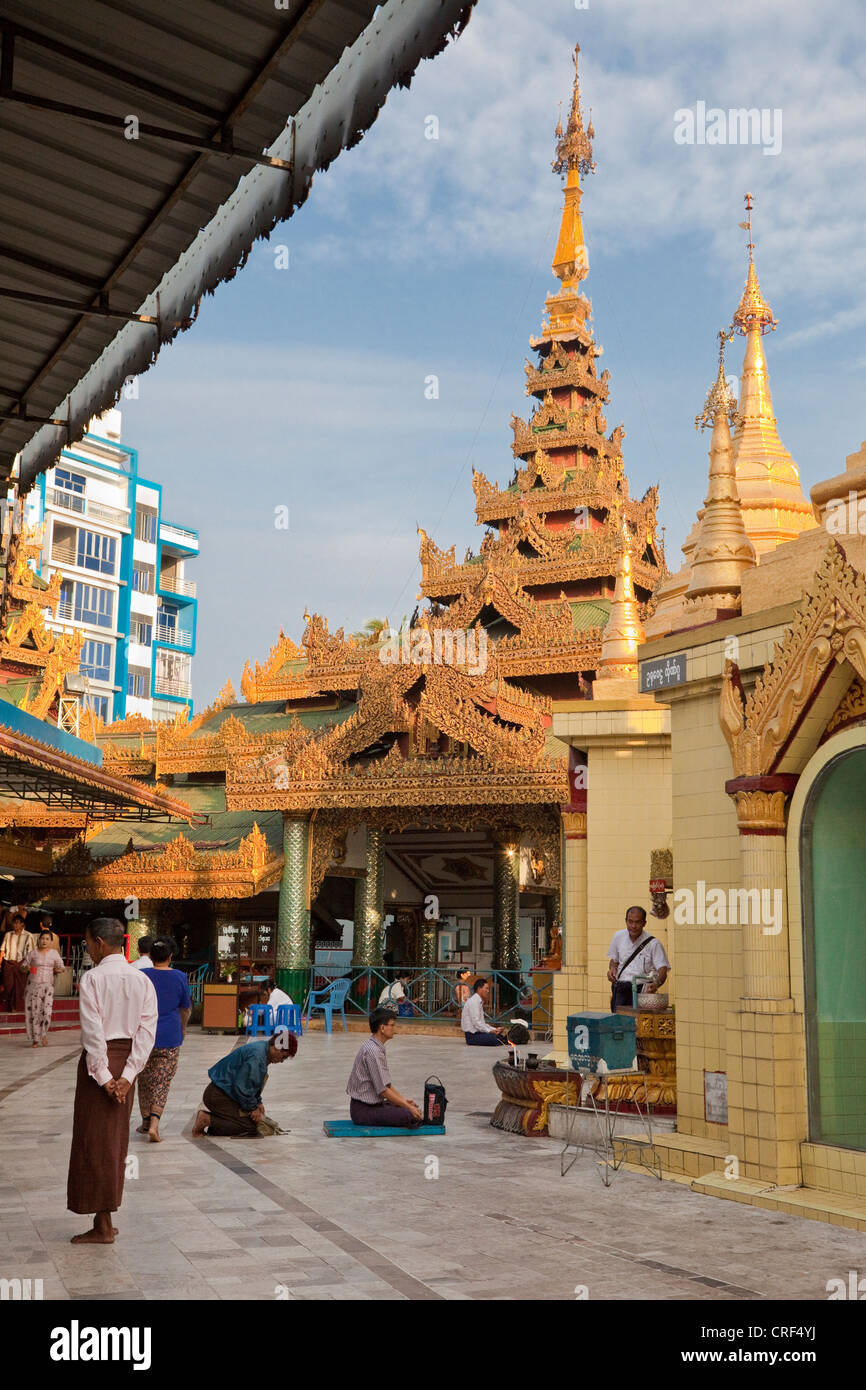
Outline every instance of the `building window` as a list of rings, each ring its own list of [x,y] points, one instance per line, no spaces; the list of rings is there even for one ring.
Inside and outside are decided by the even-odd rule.
[[[90,709],[104,722],[109,722],[109,715],[108,711],[109,701],[109,697],[89,694],[84,697],[83,703],[84,707]]]
[[[144,594],[152,594],[154,591],[154,576],[155,572],[152,566],[134,564],[133,569],[133,589],[138,592]]]
[[[95,680],[109,681],[111,668],[111,643],[89,640],[84,643],[82,650],[79,670],[81,674]]]
[[[115,575],[116,538],[84,530],[79,530],[77,534],[77,564],[82,567],[109,575]]]
[[[57,489],[61,489],[77,495],[84,495],[86,480],[84,476],[76,474],[65,468],[56,467],[54,477],[54,484]]]
[[[163,603],[158,608],[158,640],[174,643],[176,637],[177,627],[177,606]]]
[[[152,623],[147,621],[137,619],[133,619],[131,630],[131,640],[140,645],[148,647],[152,646]]]
[[[69,616],[75,621],[108,628],[113,628],[113,595],[111,591],[92,585],[77,582],[65,581],[61,586],[62,616]]]
[[[149,543],[155,543],[157,538],[157,514],[148,510],[138,509],[136,516],[136,522],[135,535],[137,539]]]
[[[150,692],[150,672],[137,668],[130,667],[127,677],[127,695],[139,699],[148,699]]]

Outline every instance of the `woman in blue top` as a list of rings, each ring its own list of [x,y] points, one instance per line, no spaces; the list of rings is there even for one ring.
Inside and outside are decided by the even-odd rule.
[[[147,1134],[150,1142],[161,1142],[159,1122],[167,1103],[169,1088],[177,1069],[179,1055],[191,1009],[191,1001],[187,977],[182,971],[171,968],[171,961],[178,948],[174,938],[161,936],[154,940],[150,951],[151,967],[144,972],[156,991],[158,1003],[158,1020],[154,1046],[138,1080],[138,1092],[142,1121],[137,1132]]]

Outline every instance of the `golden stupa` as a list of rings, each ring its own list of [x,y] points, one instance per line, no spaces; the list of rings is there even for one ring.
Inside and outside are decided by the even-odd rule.
[[[749,263],[746,284],[733,320],[733,328],[747,339],[741,375],[738,408],[739,422],[733,440],[736,479],[746,532],[759,556],[816,525],[811,505],[803,494],[797,465],[780,439],[774,414],[767,365],[762,342],[763,335],[776,330],[777,322],[761,291],[755,267],[751,229],[752,194],[745,194],[747,221],[741,225],[749,233]]]

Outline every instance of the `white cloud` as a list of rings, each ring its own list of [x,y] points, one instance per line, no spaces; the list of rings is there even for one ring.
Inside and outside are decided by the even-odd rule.
[[[851,56],[863,18],[854,0],[834,4],[832,26],[823,8],[792,6],[788,0],[732,0],[724,6],[696,6],[688,0],[649,6],[645,0],[613,0],[576,14],[504,0],[490,0],[477,9],[463,37],[432,64],[424,64],[409,91],[391,94],[385,119],[313,191],[319,210],[333,218],[335,233],[317,250],[323,259],[376,255],[376,225],[402,228],[396,251],[407,259],[460,259],[527,265],[552,252],[550,226],[559,209],[559,194],[550,167],[558,104],[567,109],[571,83],[571,45],[579,36],[585,115],[592,106],[598,172],[585,183],[584,214],[592,263],[593,246],[664,257],[674,236],[684,232],[705,241],[707,256],[734,274],[743,269],[742,196],[748,188],[756,197],[755,225],[759,265],[771,270],[777,297],[806,294],[822,313],[829,299],[848,294],[866,275],[866,182],[861,175],[866,93]],[[765,107],[782,111],[782,151],[776,158],[753,146],[676,146],[673,139],[674,112],[699,100],[720,108]],[[440,140],[424,140],[424,117],[433,112],[440,120]],[[350,222],[359,236],[341,236]]]

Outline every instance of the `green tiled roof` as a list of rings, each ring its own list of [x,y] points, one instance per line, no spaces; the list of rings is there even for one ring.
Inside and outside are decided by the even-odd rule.
[[[238,719],[252,736],[288,728],[293,722],[293,713],[287,713],[284,700],[251,704],[241,703],[227,706],[216,713],[191,734],[192,739],[214,734],[229,716]],[[353,711],[353,706],[340,709],[320,710],[298,710],[296,716],[298,721],[304,728],[315,729],[329,723],[342,723]]]
[[[42,681],[23,677],[11,680],[0,686],[0,699],[17,706],[22,697],[30,695],[31,691],[35,693]]]
[[[585,630],[593,627],[606,625],[610,615],[610,600],[598,599],[570,602],[574,630]]]
[[[236,850],[241,840],[250,833],[255,821],[266,838],[273,854],[282,854],[282,813],[277,811],[260,811],[228,812],[225,808],[225,788],[221,785],[200,785],[186,782],[179,778],[174,783],[173,792],[194,810],[210,816],[210,824],[191,827],[181,822],[129,824],[114,823],[87,842],[93,856],[115,856],[124,852],[131,838],[136,849],[163,844],[175,839],[180,831],[188,839],[198,844],[213,843],[214,848],[230,852]]]

